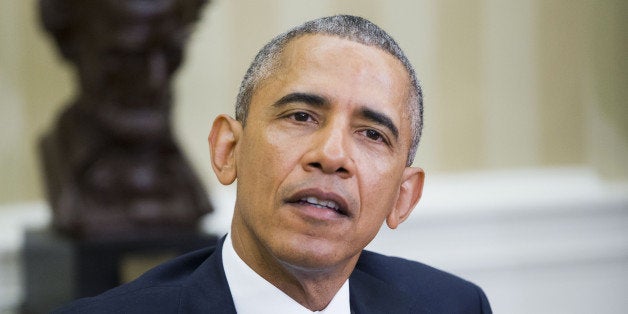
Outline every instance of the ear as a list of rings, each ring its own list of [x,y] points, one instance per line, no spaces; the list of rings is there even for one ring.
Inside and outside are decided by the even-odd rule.
[[[226,115],[220,115],[214,120],[208,140],[209,142],[212,167],[219,181],[224,185],[228,185],[234,182],[237,176],[235,152],[236,146],[240,137],[242,129],[242,125],[236,120]]]
[[[422,193],[425,175],[424,171],[420,168],[414,167],[405,167],[403,174],[398,197],[395,206],[388,215],[386,221],[389,228],[394,229],[398,227],[398,225],[405,221],[419,201],[421,197]]]

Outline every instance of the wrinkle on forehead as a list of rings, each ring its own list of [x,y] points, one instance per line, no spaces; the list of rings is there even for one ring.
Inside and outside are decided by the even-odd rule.
[[[408,102],[410,96],[409,83],[409,77],[402,63],[393,56],[381,49],[338,37],[323,35],[304,35],[291,41],[285,48],[280,58],[275,71],[269,78],[273,80],[282,80],[287,77],[296,78],[296,81],[284,83],[297,85],[301,84],[316,85],[319,81],[322,85],[326,79],[325,75],[330,75],[329,68],[343,69],[333,73],[335,79],[341,79],[344,84],[338,84],[337,88],[345,87],[345,90],[329,91],[339,96],[346,97],[342,102],[366,105],[379,110],[389,110],[387,114],[409,121]],[[356,90],[364,94],[355,94]],[[378,93],[385,90],[387,93]],[[368,85],[367,89],[361,88]],[[319,92],[328,92],[324,90]]]
[[[330,64],[329,56],[333,56],[330,63],[334,66],[350,67],[352,75],[361,80],[376,80],[379,84],[392,87],[396,80],[409,84],[407,74],[401,62],[388,53],[376,47],[369,46],[350,40],[328,35],[305,35],[288,42],[280,57],[277,71],[301,71],[305,60],[313,66],[326,67]],[[408,94],[406,84],[399,84],[399,91]],[[395,68],[401,71],[390,71]],[[395,73],[398,77],[391,77]]]

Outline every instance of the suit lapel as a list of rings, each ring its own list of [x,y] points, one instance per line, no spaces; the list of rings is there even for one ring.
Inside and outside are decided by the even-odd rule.
[[[213,253],[191,274],[182,291],[180,313],[236,313],[235,307],[233,301],[224,271],[222,260],[222,246],[224,242],[224,237],[219,240]]]
[[[179,313],[236,313],[233,301],[224,271],[222,259],[223,238],[219,240],[215,249],[211,254],[190,276],[182,290]],[[411,313],[413,304],[409,296],[395,287],[357,268],[351,274],[349,281],[350,285],[350,294],[351,312],[356,314],[367,313]]]
[[[367,313],[412,313],[412,299],[406,294],[393,286],[356,268],[351,275],[349,280],[350,290],[350,294],[351,312],[356,314]]]

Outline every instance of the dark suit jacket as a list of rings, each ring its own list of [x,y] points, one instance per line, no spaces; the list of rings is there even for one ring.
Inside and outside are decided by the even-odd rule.
[[[93,298],[80,299],[54,313],[236,313],[222,264],[222,239],[215,248],[208,248],[190,253],[163,264],[149,271],[134,281],[111,290]],[[420,263],[364,251],[361,255],[355,269],[350,277],[350,300],[352,313],[492,313],[488,301],[482,290],[475,285],[462,279]]]

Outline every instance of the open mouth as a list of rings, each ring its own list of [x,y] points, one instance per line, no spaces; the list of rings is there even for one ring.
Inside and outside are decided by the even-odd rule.
[[[298,193],[295,195],[287,202],[295,204],[311,206],[322,209],[332,210],[338,214],[345,216],[349,216],[344,201],[339,197],[333,195],[321,196],[315,196],[310,194],[306,195],[305,193]]]
[[[337,204],[333,201],[320,200],[315,197],[310,196],[310,197],[300,199],[298,203],[305,204],[309,204],[319,208],[325,208],[333,210],[337,212],[340,212],[340,208],[338,204]]]

